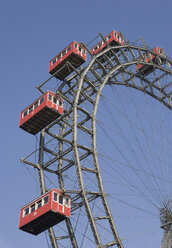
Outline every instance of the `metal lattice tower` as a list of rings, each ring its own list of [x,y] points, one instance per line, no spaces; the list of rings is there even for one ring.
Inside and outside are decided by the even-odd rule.
[[[172,61],[167,57],[162,59],[162,56],[156,54],[146,47],[137,46],[128,43],[123,46],[107,46],[106,49],[94,56],[90,53],[88,48],[83,44],[91,56],[90,63],[84,68],[74,69],[74,73],[63,81],[55,92],[65,100],[66,106],[64,114],[54,121],[41,132],[39,146],[38,150],[27,156],[20,161],[31,166],[38,170],[41,193],[45,193],[49,188],[49,183],[47,179],[47,175],[51,177],[53,182],[63,191],[70,194],[72,202],[71,209],[72,214],[77,217],[73,223],[73,218],[65,220],[65,225],[61,229],[54,227],[49,229],[48,233],[51,241],[52,248],[63,247],[82,247],[87,238],[87,247],[113,247],[124,248],[117,231],[110,208],[107,201],[106,194],[104,190],[98,158],[98,152],[96,146],[96,115],[100,98],[103,88],[107,85],[121,85],[139,90],[151,96],[159,101],[171,110],[172,84]],[[150,58],[149,64],[152,68],[152,72],[147,75],[140,74],[135,68],[139,63],[138,57],[143,59],[146,52]],[[44,86],[52,80],[53,76],[37,87],[44,94]],[[80,224],[81,229],[77,229],[76,224],[80,222],[77,218],[79,213],[83,214],[83,223]],[[156,63],[151,59],[151,54],[155,54],[157,58]],[[37,163],[33,158],[35,153],[39,153]],[[66,62],[69,69],[73,69],[72,64]],[[162,248],[170,248],[170,246],[162,245]],[[171,243],[167,237],[165,242]],[[141,64],[149,65],[145,61]]]

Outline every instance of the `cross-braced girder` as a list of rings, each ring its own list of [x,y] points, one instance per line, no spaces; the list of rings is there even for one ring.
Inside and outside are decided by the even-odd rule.
[[[21,161],[32,166],[38,170],[40,181],[41,192],[44,193],[48,188],[45,182],[45,175],[50,174],[54,176],[54,184],[64,191],[71,195],[72,202],[71,211],[73,214],[82,212],[86,217],[88,223],[84,223],[86,228],[81,241],[77,234],[77,225],[79,221],[76,217],[75,223],[72,219],[66,219],[66,228],[60,229],[65,233],[62,235],[57,233],[50,229],[49,234],[53,248],[64,241],[74,247],[80,247],[85,241],[88,232],[92,233],[90,240],[95,247],[110,247],[114,246],[122,248],[123,245],[117,231],[106,197],[103,186],[99,164],[97,147],[96,142],[96,117],[99,101],[103,88],[107,85],[116,84],[134,88],[151,96],[161,102],[167,107],[171,109],[172,82],[171,78],[172,72],[172,61],[168,58],[155,54],[158,58],[154,62],[150,55],[155,53],[147,48],[128,44],[123,46],[113,47],[108,46],[107,48],[91,58],[90,62],[85,68],[75,69],[73,74],[63,81],[58,88],[56,93],[63,98],[66,103],[66,108],[64,114],[57,119],[42,131],[40,138],[39,157],[37,164],[28,156]],[[142,58],[142,65],[151,68],[150,73],[146,74],[140,72],[135,68],[140,62],[140,58]],[[149,63],[144,61],[144,54],[147,53],[150,59]],[[52,80],[47,80],[38,87],[42,91],[47,82]],[[44,142],[40,140],[44,134]],[[70,63],[67,64],[70,68]],[[102,233],[105,233],[103,237]]]

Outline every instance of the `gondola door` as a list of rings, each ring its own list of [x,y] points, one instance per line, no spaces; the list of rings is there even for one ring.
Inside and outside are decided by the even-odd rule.
[[[59,194],[58,205],[58,210],[59,212],[64,214],[65,206],[65,200],[64,196]]]

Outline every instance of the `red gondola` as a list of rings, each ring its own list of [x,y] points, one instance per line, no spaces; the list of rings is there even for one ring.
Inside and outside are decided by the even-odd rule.
[[[106,42],[111,46],[117,46],[124,45],[125,43],[125,41],[122,36],[119,32],[113,30],[112,32],[105,37]],[[102,40],[98,43],[93,47],[92,46],[91,52],[94,56],[95,55],[101,51],[105,48],[106,48],[107,44],[106,46],[106,43]]]
[[[143,55],[144,59],[144,61],[143,58],[140,58],[140,62],[142,61],[149,63],[151,61],[155,62],[153,63],[158,63],[158,61],[161,63],[162,63],[164,59],[163,60],[163,56],[164,58],[166,57],[164,52],[163,48],[159,48],[157,45],[152,51],[159,55],[161,55],[161,59],[160,57],[159,61],[156,55],[154,54],[146,53]],[[136,66],[136,70],[140,73],[144,75],[147,75],[153,71],[154,69],[153,65],[139,64],[137,65]]]
[[[52,190],[39,197],[31,202],[20,209],[20,213],[19,228],[20,229],[31,234],[36,235],[61,222],[67,218],[70,218],[70,198],[67,194],[63,194],[61,190],[57,189],[52,189]]]
[[[62,114],[63,114],[63,99],[59,97],[54,93],[50,91],[48,91],[28,107],[20,113],[20,120],[19,127],[28,132],[32,134],[35,134],[40,131],[50,123],[53,121]]]
[[[87,58],[87,52],[82,46],[82,45],[75,41],[74,41],[60,53],[54,58],[50,61],[49,66],[49,73],[51,74],[55,74],[53,73],[58,72],[53,76],[55,77],[61,80],[62,80],[72,72],[73,72],[72,68],[64,64],[67,62],[67,61],[71,63],[74,68],[77,68],[85,62],[86,62]]]

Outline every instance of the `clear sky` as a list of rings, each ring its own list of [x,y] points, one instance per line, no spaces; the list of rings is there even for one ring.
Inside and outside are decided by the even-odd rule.
[[[82,41],[86,44],[101,32],[104,36],[114,29],[122,32],[127,39],[134,42],[142,36],[147,44],[151,47],[158,45],[163,48],[168,55],[172,58],[172,51],[171,14],[172,4],[171,0],[143,0],[145,1],[127,0],[120,1],[112,0],[89,0],[85,1],[81,0],[53,0],[49,1],[45,0],[32,0],[28,1],[22,0],[1,0],[0,7],[0,79],[1,95],[0,99],[1,109],[1,120],[0,124],[1,136],[1,158],[0,189],[1,195],[0,214],[1,218],[0,233],[0,247],[5,248],[24,248],[37,247],[48,248],[44,234],[34,237],[18,230],[19,208],[29,201],[39,193],[39,188],[37,188],[33,178],[25,167],[20,163],[20,159],[31,152],[35,147],[35,138],[28,134],[18,128],[20,111],[38,97],[38,93],[35,87],[49,77],[48,70],[48,63],[52,58],[73,40]],[[145,240],[139,247],[157,247],[153,241],[149,243],[149,246],[145,245],[146,239],[144,235]],[[129,248],[139,248],[132,243],[132,246],[125,246]],[[158,238],[158,243],[161,237],[161,232]],[[147,226],[144,232],[150,228]],[[151,237],[151,231],[147,234]],[[135,232],[137,235],[137,226]]]

